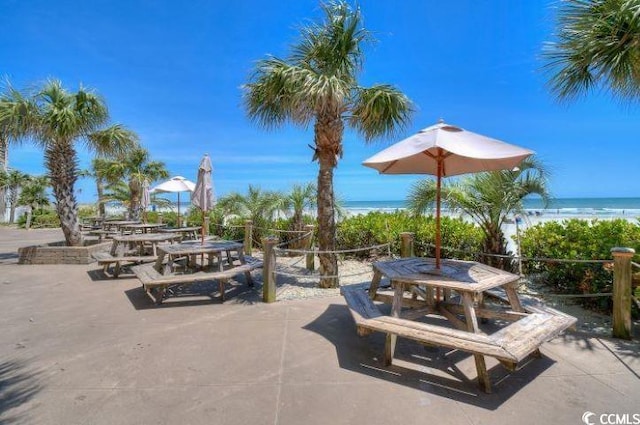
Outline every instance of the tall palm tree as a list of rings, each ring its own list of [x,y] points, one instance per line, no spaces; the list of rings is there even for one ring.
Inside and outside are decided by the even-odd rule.
[[[601,87],[609,90],[614,96],[624,100],[637,100],[640,96],[640,0],[565,0],[558,10],[558,26],[556,32],[557,41],[548,45],[544,54],[548,62],[546,66],[551,73],[549,84],[553,92],[561,99],[572,99],[593,89]]]
[[[445,183],[442,188],[443,199],[452,210],[458,210],[468,215],[480,226],[484,235],[483,252],[491,254],[510,255],[502,227],[508,217],[514,214],[523,214],[523,198],[532,195],[539,195],[546,205],[550,198],[548,190],[548,174],[542,164],[534,158],[527,158],[515,170],[478,173],[450,183]],[[408,198],[408,207],[414,213],[424,213],[432,204],[435,198],[435,182],[432,178],[418,182],[413,187]],[[498,257],[487,257],[487,263],[494,266],[511,269],[510,262]]]
[[[75,145],[80,142],[89,150],[104,155],[125,150],[136,144],[137,138],[134,133],[118,125],[105,129],[108,119],[108,109],[103,99],[91,91],[83,88],[74,93],[67,91],[58,80],[50,80],[34,93],[26,96],[12,88],[7,89],[0,98],[0,120],[6,133],[17,139],[31,139],[44,150],[45,165],[52,185],[56,209],[67,244],[71,246],[83,245],[83,238],[79,228],[78,208],[73,187],[78,177],[78,159]]]
[[[15,223],[15,212],[18,205],[18,199],[21,189],[30,179],[29,175],[18,170],[9,170],[8,172],[0,171],[0,187],[4,188],[8,194],[7,198],[10,209],[9,219],[9,223]]]
[[[318,245],[321,251],[335,251],[335,221],[333,176],[334,170],[343,154],[342,142],[345,124],[362,134],[368,142],[378,136],[390,135],[407,122],[412,109],[408,98],[390,85],[377,85],[367,88],[358,85],[356,77],[362,66],[364,57],[362,47],[365,42],[373,40],[370,33],[363,28],[360,10],[351,8],[344,0],[321,5],[325,21],[310,24],[302,29],[300,42],[293,47],[291,55],[285,59],[269,57],[260,61],[249,83],[244,86],[245,104],[249,117],[262,126],[268,128],[281,126],[288,122],[306,127],[313,122],[314,129],[314,152],[313,159],[319,163],[317,184]],[[336,254],[320,254],[321,287],[334,287],[338,285],[338,272]]]
[[[102,170],[102,177],[108,182],[113,182],[120,179],[127,180],[129,192],[128,212],[130,219],[139,220],[142,212],[141,204],[143,185],[144,181],[152,182],[161,179],[169,177],[169,174],[164,163],[160,161],[152,161],[150,154],[147,150],[141,147],[137,147],[128,151],[124,154],[117,157],[117,159],[103,164],[106,167]]]

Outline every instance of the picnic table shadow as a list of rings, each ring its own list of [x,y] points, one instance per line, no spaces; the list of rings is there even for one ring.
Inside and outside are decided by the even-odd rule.
[[[193,307],[206,305],[227,304],[245,304],[250,305],[255,304],[261,301],[261,293],[254,287],[248,286],[243,275],[230,280],[226,285],[225,292],[225,302],[220,301],[219,285],[217,281],[203,281],[180,287],[175,288],[168,298],[164,300],[162,304],[158,305],[154,303],[144,290],[141,285],[125,290],[125,294],[136,310],[183,307]]]
[[[393,364],[385,367],[382,362],[386,335],[376,332],[364,337],[357,336],[355,325],[347,306],[331,304],[322,314],[302,328],[320,334],[335,346],[339,364],[341,368],[426,392],[490,410],[495,410],[534,379],[554,364],[554,360],[544,355],[540,358],[529,359],[517,370],[512,373],[497,363],[488,370],[491,378],[493,393],[487,394],[480,390],[474,368],[473,376],[469,377],[458,365],[465,360],[473,365],[473,355],[464,352],[438,347],[428,347],[403,338],[398,338]],[[336,317],[341,323],[336,327]],[[494,362],[488,363],[491,359],[487,357],[488,366]]]

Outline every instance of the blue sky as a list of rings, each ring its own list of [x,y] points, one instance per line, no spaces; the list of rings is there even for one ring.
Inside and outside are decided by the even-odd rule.
[[[266,189],[288,189],[292,184],[316,181],[317,165],[311,161],[312,128],[285,127],[266,131],[248,120],[242,106],[240,86],[246,82],[256,61],[268,54],[286,57],[290,45],[296,41],[299,26],[321,14],[316,0],[281,1],[257,0],[172,2],[168,1],[98,1],[0,0],[0,75],[7,76],[18,88],[56,77],[72,90],[80,84],[96,89],[108,102],[113,123],[121,123],[136,131],[155,159],[164,161],[171,174],[195,180],[198,163],[204,152],[212,156],[216,193],[244,192],[250,183]],[[552,172],[551,189],[555,197],[640,197],[637,175],[640,144],[637,140],[640,106],[624,105],[598,92],[570,104],[557,103],[547,89],[540,55],[544,42],[552,39],[556,1],[464,0],[454,2],[405,0],[400,2],[360,0],[366,27],[374,33],[378,41],[367,48],[360,84],[391,83],[407,94],[418,107],[411,124],[396,139],[380,140],[367,146],[359,135],[347,130],[344,139],[345,154],[335,174],[336,190],[344,200],[404,200],[411,185],[421,176],[380,176],[360,163],[384,147],[436,122],[439,118],[463,128],[534,150]],[[43,173],[42,151],[28,144],[10,148],[10,166],[34,174]],[[95,202],[93,182],[84,178],[78,185],[78,195],[81,202]],[[90,156],[81,150],[81,167],[89,167]]]

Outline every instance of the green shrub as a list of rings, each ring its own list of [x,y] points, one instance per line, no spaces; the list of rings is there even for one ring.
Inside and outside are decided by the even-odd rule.
[[[84,205],[79,207],[78,212],[78,216],[80,220],[91,217],[95,217],[98,216],[98,212],[96,207],[92,205]]]
[[[57,214],[55,210],[51,209],[37,209],[33,211],[31,224],[31,228],[55,228],[60,227],[60,221]],[[27,213],[19,215],[17,222],[20,228],[26,228]]]
[[[426,217],[422,216],[416,217],[405,211],[397,211],[393,213],[375,211],[364,215],[352,216],[339,223],[337,231],[337,249],[350,249],[390,243],[390,249],[392,254],[400,255],[400,233],[405,232],[412,232],[415,236],[414,250],[416,256],[424,256],[433,257],[436,249],[432,246],[435,241],[435,220],[432,216]],[[480,248],[482,240],[482,233],[478,227],[461,219],[455,218],[443,217],[441,225],[442,235],[442,246],[451,248],[454,250],[442,249],[442,258],[473,259]],[[354,254],[355,257],[364,258],[370,255],[370,251],[362,251]]]
[[[590,220],[572,219],[560,222],[554,221],[539,224],[525,230],[521,236],[521,252],[524,257],[591,260],[611,259],[611,247],[630,247],[640,253],[640,225],[623,219],[605,220]],[[556,292],[570,294],[587,294],[611,291],[612,279],[612,268],[603,264],[583,263],[557,263],[542,261],[524,261],[523,270],[526,274],[542,273],[542,281]],[[585,299],[586,303],[594,307],[608,307],[609,298]],[[640,258],[636,254],[635,262]]]

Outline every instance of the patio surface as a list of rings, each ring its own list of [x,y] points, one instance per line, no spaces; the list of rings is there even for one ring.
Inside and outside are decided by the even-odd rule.
[[[74,266],[17,265],[17,247],[63,239],[60,230],[18,230],[0,226],[0,424],[38,424],[390,424],[580,424],[585,411],[595,412],[591,422],[598,423],[602,413],[640,414],[640,344],[570,332],[542,346],[542,356],[512,374],[487,358],[494,386],[492,395],[477,390],[473,357],[458,353],[444,357],[441,351],[401,340],[394,366],[382,367],[383,335],[359,337],[342,297],[261,303],[260,292],[239,284],[223,304],[216,300],[178,300],[156,308],[144,294],[137,280],[130,274],[114,280],[102,277],[98,265]]]

